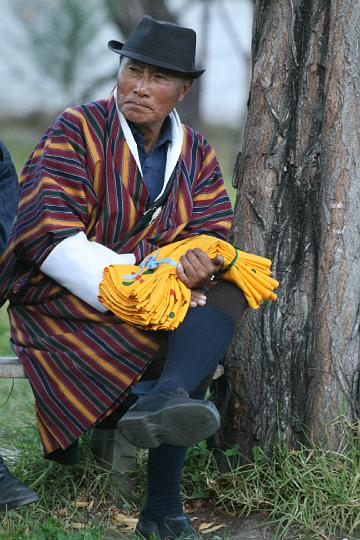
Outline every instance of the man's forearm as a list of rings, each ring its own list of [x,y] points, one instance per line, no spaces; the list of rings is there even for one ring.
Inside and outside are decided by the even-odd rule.
[[[103,278],[103,272],[105,267],[114,264],[135,264],[135,258],[133,254],[118,254],[99,243],[89,241],[82,231],[61,241],[52,251],[41,266],[40,270],[75,295],[99,311],[104,312],[108,310],[98,301],[99,286]]]

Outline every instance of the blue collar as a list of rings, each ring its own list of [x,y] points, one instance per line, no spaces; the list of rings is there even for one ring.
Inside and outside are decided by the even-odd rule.
[[[172,124],[169,116],[167,116],[164,121],[160,131],[159,137],[152,150],[153,151],[158,148],[164,144],[172,141]],[[142,152],[145,152],[145,139],[138,129],[136,125],[132,122],[128,121],[128,123],[134,137],[136,144],[141,148]]]

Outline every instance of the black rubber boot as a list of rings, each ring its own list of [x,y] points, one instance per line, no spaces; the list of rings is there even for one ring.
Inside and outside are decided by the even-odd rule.
[[[19,480],[12,476],[5,465],[2,458],[0,456],[0,511],[13,510],[37,501],[38,497],[35,492],[30,489]]]

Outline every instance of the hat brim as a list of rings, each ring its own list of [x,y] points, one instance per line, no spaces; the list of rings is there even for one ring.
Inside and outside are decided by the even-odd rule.
[[[205,71],[205,69],[201,70],[191,71],[187,71],[181,70],[176,66],[158,59],[126,49],[127,50],[123,50],[124,44],[115,40],[108,41],[108,48],[112,51],[120,55],[131,58],[140,62],[170,70],[186,77],[187,78],[195,79],[201,76]]]

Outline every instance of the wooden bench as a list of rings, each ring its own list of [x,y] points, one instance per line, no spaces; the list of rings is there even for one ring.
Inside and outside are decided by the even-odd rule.
[[[137,448],[133,446],[125,440],[117,429],[109,430],[104,430],[92,428],[92,450],[96,460],[100,465],[111,472],[112,476],[115,496],[121,496],[121,494],[130,494],[135,486],[135,481],[129,477],[129,472],[136,469]],[[0,356],[0,379],[26,379],[27,377],[25,370],[17,357],[13,356]],[[214,375],[214,380],[222,375],[224,370],[222,365],[219,365]]]
[[[18,358],[14,356],[0,356],[0,379],[7,378],[23,379],[28,377],[27,376],[24,369]],[[218,365],[218,366],[214,374],[214,380],[220,377],[224,373],[224,369],[222,365]]]
[[[20,379],[27,378],[24,368],[17,357],[11,356],[0,356],[0,379],[5,378],[17,378],[15,379],[22,378]]]
[[[115,495],[127,494],[131,492],[135,486],[135,482],[128,475],[129,471],[135,470],[136,466],[137,449],[126,441],[117,429],[111,430],[101,430],[93,427],[92,434],[92,450],[97,462],[106,469],[111,471],[113,482]],[[27,379],[26,373],[18,358],[14,356],[0,356],[0,379]]]

